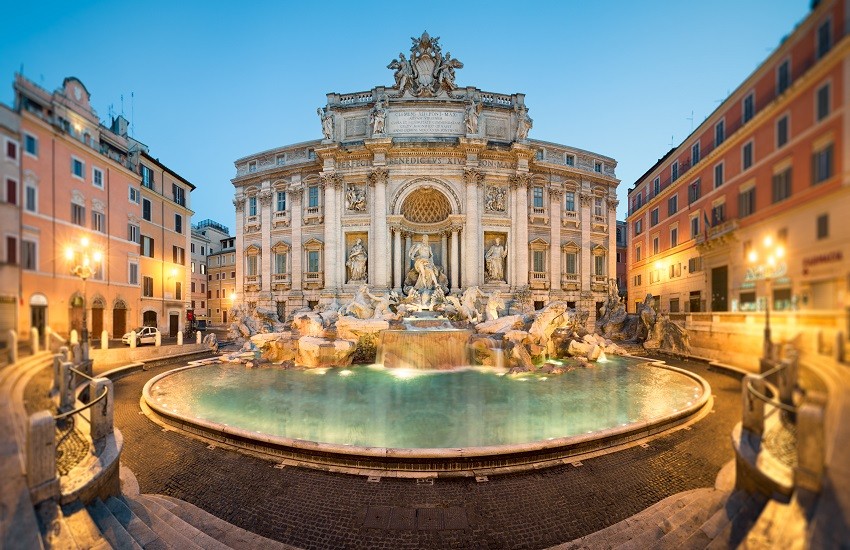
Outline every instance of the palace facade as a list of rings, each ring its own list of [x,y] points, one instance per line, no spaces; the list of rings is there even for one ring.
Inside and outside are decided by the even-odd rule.
[[[504,95],[455,85],[455,72],[463,63],[443,54],[438,41],[425,34],[414,40],[409,59],[402,55],[388,66],[395,71],[395,85],[349,94],[327,94],[327,105],[318,110],[323,138],[238,158],[235,178],[237,294],[250,305],[276,308],[282,318],[299,308],[338,296],[341,301],[365,283],[374,291],[406,292],[416,279],[410,252],[427,235],[441,283],[454,294],[475,285],[508,298],[521,290],[539,308],[554,299],[565,300],[594,313],[609,291],[609,279],[616,276],[615,234],[616,160],[578,148],[527,138],[532,125],[523,94]]]

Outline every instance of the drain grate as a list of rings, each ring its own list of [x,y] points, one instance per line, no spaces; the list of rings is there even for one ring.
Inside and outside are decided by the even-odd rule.
[[[466,509],[461,507],[429,508],[415,508],[380,506],[370,506],[366,508],[362,525],[366,528],[392,530],[422,530],[435,531],[468,529],[469,523]]]
[[[372,483],[378,483],[381,481],[381,477],[379,476],[370,476],[367,478],[367,482]]]
[[[643,443],[639,446],[645,449],[649,448],[651,446],[647,443]]]
[[[575,461],[570,464],[575,468],[583,466],[583,463],[580,461]]]
[[[479,483],[487,482],[489,481],[488,476],[484,475],[478,475],[480,476],[475,476],[475,481]]]
[[[279,464],[275,464],[274,467],[276,469],[284,469],[286,466],[286,464],[280,463]]]
[[[417,478],[416,480],[416,484],[419,485],[428,485],[433,486],[434,484],[434,478]]]

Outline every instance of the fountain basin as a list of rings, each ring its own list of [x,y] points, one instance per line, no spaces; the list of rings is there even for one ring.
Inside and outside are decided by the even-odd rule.
[[[349,369],[296,370],[258,369],[220,365],[178,369],[153,378],[144,387],[142,405],[157,420],[219,442],[275,456],[287,463],[357,473],[383,470],[385,475],[469,475],[473,470],[495,473],[556,463],[568,457],[621,445],[667,430],[698,415],[710,401],[710,387],[698,376],[660,363],[636,362],[613,358],[606,364],[557,376],[506,376],[491,368],[430,372],[420,370],[356,367]],[[641,387],[634,378],[645,379]]]
[[[458,329],[428,328],[420,330],[386,330],[381,332],[377,352],[376,362],[388,368],[418,369],[427,370],[442,370],[451,369],[470,364],[468,343],[473,331],[466,329]]]

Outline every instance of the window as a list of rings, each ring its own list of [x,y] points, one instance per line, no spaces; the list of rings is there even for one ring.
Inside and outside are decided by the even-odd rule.
[[[28,185],[25,188],[25,209],[30,212],[37,212],[37,190],[34,186]]]
[[[641,261],[642,257],[642,248],[639,244],[635,248],[635,260],[637,261]]]
[[[535,209],[541,209],[544,207],[543,200],[543,188],[538,186],[534,186],[532,191],[533,195],[533,200],[532,204]]]
[[[742,218],[751,215],[755,212],[756,204],[755,206],[756,194],[756,190],[754,186],[749,189],[740,193],[739,194],[739,217]]]
[[[635,236],[639,235],[642,233],[643,229],[642,219],[638,219],[640,220],[636,220],[634,224]]]
[[[286,193],[283,191],[278,191],[276,195],[277,201],[276,200],[277,206],[277,211],[282,212],[286,210]]]
[[[829,218],[828,214],[823,214],[819,216],[818,215],[816,229],[817,235],[817,239],[821,240],[829,237]]]
[[[310,186],[308,189],[308,208],[315,208],[319,206],[319,190],[318,186]]]
[[[202,274],[206,274],[206,265],[202,263],[200,265],[200,273]]]
[[[746,124],[750,120],[753,118],[755,109],[755,101],[754,92],[752,92],[744,98],[742,106],[742,124]]]
[[[715,125],[715,148],[721,145],[725,139],[725,121],[722,120]]]
[[[785,245],[787,244],[788,231],[787,227],[783,227],[777,231],[777,239],[778,243]]]
[[[650,227],[653,227],[658,224],[659,220],[659,210],[660,209],[656,208],[650,212]]]
[[[679,308],[679,298],[670,298],[669,303],[669,312],[672,313],[678,313],[680,309]]]
[[[92,182],[94,186],[102,189],[104,187],[103,176],[103,172],[100,168],[92,167]]]
[[[603,199],[600,197],[594,197],[594,215],[600,217],[604,217]]]
[[[816,108],[817,120],[820,121],[827,117],[830,111],[830,85],[827,83],[819,88],[816,93]]]
[[[274,256],[275,273],[280,274],[286,274],[286,260],[287,258],[286,253],[275,253]]]
[[[129,263],[129,274],[128,281],[129,279],[129,284],[134,285],[138,285],[139,281],[138,277],[139,273],[139,265],[136,263]]]
[[[132,186],[130,186],[129,189],[129,201],[138,204],[140,201],[140,194],[139,190]]]
[[[307,265],[309,273],[317,273],[320,271],[319,266],[319,251],[308,251],[308,260]]]
[[[688,203],[689,205],[697,201],[701,196],[701,180],[698,179],[692,183],[688,187]]]
[[[204,309],[205,307],[205,302],[203,299],[201,302],[201,308]]]
[[[18,158],[18,146],[17,142],[10,140],[6,140],[6,155],[7,159],[17,162]]]
[[[128,239],[130,242],[139,243],[140,230],[139,226],[132,224],[128,224]]]
[[[670,245],[672,249],[678,245],[678,228],[672,228],[670,232]]]
[[[143,276],[143,288],[142,295],[145,297],[153,297],[153,277]]]
[[[154,240],[153,238],[143,235],[141,237],[141,254],[144,256],[154,258]]]
[[[235,271],[231,271],[231,278],[234,279],[236,278],[236,273]]]
[[[248,169],[250,173],[256,172],[257,168],[257,163],[256,161],[252,161],[248,163]]]
[[[11,178],[7,178],[6,183],[6,202],[9,204],[16,205],[18,201],[17,198],[17,181]]]
[[[692,166],[697,164],[700,160],[701,157],[700,144],[701,143],[697,142],[692,145],[691,152],[691,162]]]
[[[675,194],[668,198],[668,216],[675,214],[678,210],[678,196],[679,195]]]
[[[812,185],[820,183],[831,177],[833,172],[833,143],[814,153],[812,157]]]
[[[200,249],[200,253],[202,256],[206,255],[206,248],[203,246],[202,245]]]
[[[216,291],[216,298],[219,299],[221,298],[221,291],[222,290],[218,289]]]
[[[789,124],[788,115],[784,115],[777,120],[776,127],[776,140],[777,148],[784,146],[788,141],[788,134]]]
[[[255,197],[249,197],[249,216],[256,216],[257,214],[257,198]]]
[[[655,236],[657,237],[653,237],[652,241],[653,255],[657,255],[660,251],[660,244],[659,237]]]
[[[573,275],[578,274],[578,254],[574,252],[566,253],[566,273]]]
[[[176,283],[175,281],[175,299],[179,300],[182,299],[182,282],[177,281]]]
[[[679,163],[680,162],[676,161],[671,165],[671,181],[675,181],[678,179],[679,175]]]
[[[14,236],[6,236],[6,263],[14,265],[18,264],[17,263],[17,238]]]
[[[747,170],[752,166],[753,162],[753,142],[749,140],[742,148],[742,170]]]
[[[565,164],[569,166],[574,166],[575,164],[575,156],[573,155],[566,155],[565,158]]]
[[[143,219],[147,221],[152,221],[152,208],[151,201],[147,199],[142,199],[142,211]]]
[[[725,202],[720,204],[716,205],[712,208],[712,226],[714,226],[725,221]]]
[[[575,212],[575,193],[571,191],[565,192],[566,202],[566,211]]]
[[[84,179],[84,162],[78,158],[72,157],[71,162],[71,171],[72,175],[78,178]]]
[[[594,168],[595,172],[600,173],[602,173],[603,169],[603,163],[597,161],[597,162],[594,163]]]
[[[177,246],[173,246],[172,255],[172,259],[173,263],[178,264],[185,265],[185,249]]]
[[[691,218],[690,221],[691,238],[694,239],[699,235],[700,229],[699,230],[700,221],[699,217],[697,216]]]
[[[181,206],[186,206],[185,189],[172,182],[172,196],[175,203]]]
[[[258,271],[258,256],[254,255],[249,255],[247,258],[247,270],[246,272],[248,276],[256,276]]]
[[[783,93],[790,85],[791,81],[790,60],[786,59],[777,67],[777,77],[776,94],[779,95]]]
[[[533,272],[540,273],[545,272],[545,251],[539,250],[532,250],[532,268]]]
[[[831,29],[831,20],[827,19],[817,28],[816,57],[819,59],[828,53],[831,47],[832,36]]]
[[[77,225],[85,226],[85,218],[86,220],[85,211],[85,207],[77,204],[71,203],[71,222]]]
[[[174,222],[175,232],[181,234],[183,233],[183,220],[182,215],[178,214],[174,214]]]
[[[716,189],[723,185],[724,181],[724,163],[718,163],[714,168],[714,188]]]
[[[702,270],[702,266],[701,257],[695,257],[689,259],[688,266],[688,270],[690,273],[697,272]]]
[[[22,239],[21,244],[21,265],[24,270],[36,271],[37,267],[36,243],[33,241]]]
[[[606,259],[604,255],[594,255],[594,274],[598,276],[605,275],[605,261]]]
[[[105,216],[103,213],[92,211],[92,229],[102,233],[106,233]]]
[[[193,260],[191,263],[191,273],[195,273],[196,271],[196,264]],[[192,282],[192,288],[193,286],[192,292],[194,292],[194,282]]]
[[[656,177],[653,181],[653,196],[659,195],[660,191],[660,177]]]
[[[141,163],[140,168],[140,173],[142,177],[142,185],[150,189],[154,189],[153,176],[153,171],[148,167]]]
[[[641,286],[642,282],[642,275],[639,274],[634,276],[634,286]]]
[[[34,136],[29,134],[25,134],[24,138],[25,152],[26,153],[34,157],[38,157],[38,138]]]
[[[791,196],[792,169],[790,166],[779,173],[773,175],[772,183],[773,195],[773,203],[776,203],[786,199]]]

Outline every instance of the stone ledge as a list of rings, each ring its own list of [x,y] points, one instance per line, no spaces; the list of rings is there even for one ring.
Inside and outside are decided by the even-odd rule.
[[[60,486],[61,492],[60,503],[64,505],[79,500],[86,504],[98,497],[104,500],[110,496],[116,496],[120,495],[119,464],[120,456],[123,445],[123,436],[117,428],[95,445],[95,453],[90,455],[70,471],[67,475],[60,478]]]

